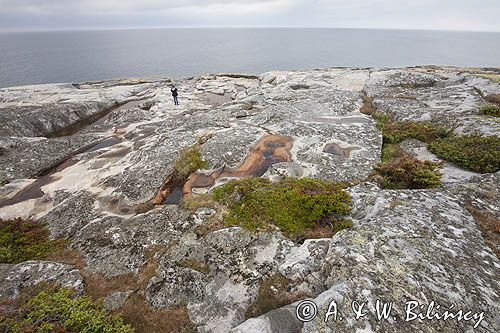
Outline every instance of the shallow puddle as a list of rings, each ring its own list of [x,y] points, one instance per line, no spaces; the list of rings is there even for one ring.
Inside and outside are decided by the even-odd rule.
[[[183,191],[185,196],[193,193],[193,189],[204,189],[209,190],[219,179],[227,178],[262,177],[272,164],[291,161],[291,157],[290,150],[293,144],[291,138],[275,135],[268,135],[261,139],[250,151],[250,153],[240,166],[236,169],[232,168],[223,168],[215,171],[209,175],[197,173],[192,174],[184,186]]]
[[[166,198],[163,202],[163,204],[171,204],[169,205],[176,204],[180,204],[182,201],[184,195],[183,188],[181,187],[176,187],[172,189]]]
[[[335,143],[329,143],[331,144],[327,144],[323,150],[323,152],[329,153],[338,156],[342,157],[349,158],[352,156],[352,152],[360,150],[362,148],[356,147],[350,147],[344,148],[339,145]]]

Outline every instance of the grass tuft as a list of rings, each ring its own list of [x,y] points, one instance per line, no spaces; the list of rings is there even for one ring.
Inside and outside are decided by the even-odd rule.
[[[74,290],[63,288],[58,288],[52,285],[42,284],[43,288],[36,286],[39,291],[32,296],[25,297],[20,297],[15,311],[7,316],[0,315],[0,325],[1,331],[14,333],[27,332],[47,333],[52,332],[107,332],[126,333],[133,332],[132,327],[125,324],[121,316],[109,314],[104,308],[102,304],[93,302],[89,297],[85,296],[76,297]]]
[[[481,108],[482,115],[483,114],[488,116],[499,117],[500,117],[500,106],[490,104],[492,105],[486,105]]]
[[[248,178],[243,180],[232,181],[214,190],[213,195],[214,200],[227,207],[228,211],[225,217],[226,224],[232,226],[239,225],[251,230],[263,230],[277,227],[289,237],[296,239],[303,239],[304,235],[316,228],[329,230],[333,234],[336,223],[350,212],[351,199],[348,193],[341,189],[341,185],[331,182],[306,178],[300,179],[286,178],[278,182],[273,182],[263,178]]]
[[[428,145],[429,150],[441,158],[454,163],[460,166],[475,172],[484,173],[492,173],[500,170],[500,137],[494,136],[468,135],[470,136],[454,136],[437,140]]]
[[[388,162],[395,159],[400,158],[407,154],[400,146],[399,144],[384,144],[382,148],[382,154],[381,159],[383,163]]]
[[[19,218],[9,220],[0,220],[0,263],[9,263],[13,264],[22,262],[27,260],[38,259],[45,259],[53,253],[64,250],[67,244],[66,240],[49,240],[49,231],[43,226],[35,221],[25,220]]]
[[[175,178],[184,181],[194,172],[200,169],[204,169],[209,167],[209,162],[203,160],[200,150],[199,145],[195,145],[189,148],[182,150],[176,162],[174,170],[174,174]]]
[[[407,139],[413,138],[427,143],[431,142],[437,139],[448,137],[452,133],[451,129],[441,126],[440,126],[428,121],[421,122],[415,121],[394,121],[388,114],[377,113],[373,115],[377,121],[377,127],[382,131],[384,143],[391,144],[399,143]]]
[[[441,179],[442,175],[438,170],[442,163],[429,161],[420,161],[406,154],[404,157],[394,159],[388,162],[377,165],[375,169],[381,177],[380,185],[384,188],[389,189],[418,189],[433,188],[441,186]]]

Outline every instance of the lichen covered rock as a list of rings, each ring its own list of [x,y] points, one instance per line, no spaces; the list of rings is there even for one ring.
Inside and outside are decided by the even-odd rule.
[[[389,115],[396,121],[422,121],[452,129],[456,135],[499,136],[498,119],[482,114],[482,105],[495,102],[500,90],[498,83],[471,74],[471,70],[436,66],[394,69],[359,69],[337,68],[294,72],[274,71],[260,75],[216,74],[176,81],[182,105],[172,104],[168,80],[122,80],[0,89],[0,219],[22,217],[32,219],[47,227],[53,239],[65,238],[80,268],[53,261],[29,261],[14,265],[0,264],[0,299],[6,300],[18,297],[20,289],[42,282],[51,282],[83,292],[83,282],[91,295],[103,298],[107,310],[135,313],[134,306],[148,307],[136,317],[145,324],[154,316],[182,314],[186,327],[196,326],[198,332],[388,332],[415,331],[472,332],[476,323],[478,332],[500,332],[499,312],[500,240],[498,235],[500,172],[480,175],[446,161],[443,165],[443,186],[422,190],[383,190],[377,185],[374,171],[386,142],[376,122]],[[227,210],[221,203],[210,199],[216,189],[232,180],[259,176],[274,182],[290,177],[340,181],[353,200],[344,222],[352,227],[327,238],[292,240],[278,227],[248,229],[228,226]],[[481,320],[405,320],[406,301],[415,301],[425,306],[437,301],[443,311],[451,306],[485,315]],[[441,161],[424,143],[411,137],[398,139],[399,148],[416,159]],[[303,299],[313,300],[318,305],[319,315],[311,322],[299,322],[294,311]],[[193,147],[199,152],[193,174],[176,177],[177,165],[190,165],[190,158],[180,152]],[[377,300],[395,303],[389,320],[375,320]],[[331,301],[335,301],[344,320],[323,320]],[[356,320],[350,306],[353,301],[364,303],[368,316]]]

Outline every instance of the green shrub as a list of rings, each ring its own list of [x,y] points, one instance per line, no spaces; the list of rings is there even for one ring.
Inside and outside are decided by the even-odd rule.
[[[335,183],[305,178],[301,179],[287,178],[278,182],[274,182],[261,178],[249,178],[244,180],[232,181],[214,190],[213,195],[214,200],[226,206],[229,210],[224,219],[228,225],[240,225],[251,230],[265,229],[273,225],[277,227],[287,235],[293,237],[298,237],[308,229],[320,227],[330,228],[332,232],[336,221],[350,212],[351,199],[348,193],[342,190],[340,185]]]
[[[352,228],[353,226],[353,224],[351,220],[339,220],[334,223],[333,228],[335,232],[338,232],[342,230]]]
[[[403,140],[412,138],[428,143],[440,138],[446,138],[451,132],[451,130],[434,124],[430,122],[402,121],[400,122],[389,122],[385,124],[382,131],[383,133],[384,143],[398,143],[403,141]]]
[[[373,114],[372,112],[372,117],[376,120],[377,128],[381,131],[383,131],[387,124],[393,121],[392,116],[391,116],[388,114],[380,112],[374,112]]]
[[[66,245],[65,240],[50,240],[48,230],[37,222],[17,218],[12,220],[0,220],[0,263],[17,263],[33,259],[42,259],[55,252],[64,249]]]
[[[500,117],[500,106],[494,105],[486,105],[481,108],[481,112],[485,115],[497,117]]]
[[[402,157],[407,154],[400,146],[399,144],[384,144],[382,148],[382,154],[381,158],[382,162],[388,162],[394,159]]]
[[[209,167],[209,163],[202,158],[200,150],[197,144],[182,151],[181,152],[176,162],[174,172],[175,178],[183,180],[190,176],[190,174],[198,170],[199,169],[203,169]]]
[[[492,173],[500,170],[500,137],[496,136],[491,136],[472,135],[468,136],[455,136],[438,140],[428,145],[429,150],[438,156],[446,160],[473,171],[483,173]]]
[[[406,155],[406,156],[384,163],[377,165],[375,169],[381,177],[381,186],[388,189],[419,189],[439,187],[441,184],[441,180],[442,174],[437,170],[442,164],[438,162],[426,161],[420,161],[410,156]]]
[[[87,296],[75,297],[75,292],[69,289],[50,287],[27,299],[18,301],[17,308],[14,314],[7,316],[0,316],[0,328],[4,332],[10,332],[14,333],[27,332],[46,333],[53,332],[81,332],[124,333],[133,332],[132,328],[124,323],[122,318],[116,315],[110,315],[104,308],[101,303],[95,303]]]

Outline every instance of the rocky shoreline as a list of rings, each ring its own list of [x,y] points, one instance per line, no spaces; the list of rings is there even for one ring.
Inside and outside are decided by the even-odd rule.
[[[19,218],[34,220],[47,226],[52,239],[66,238],[73,255],[51,260],[35,260],[14,264],[0,264],[0,300],[17,299],[21,289],[46,280],[90,294],[97,280],[110,287],[97,293],[109,310],[121,312],[137,296],[153,311],[163,311],[164,319],[182,309],[190,328],[202,332],[386,332],[418,331],[473,332],[474,322],[451,320],[417,320],[405,322],[404,302],[413,300],[425,305],[433,301],[467,311],[485,312],[477,332],[500,332],[500,262],[498,258],[500,205],[500,172],[480,174],[443,160],[441,187],[428,189],[382,189],[372,176],[376,165],[380,162],[384,141],[376,120],[370,115],[375,111],[398,121],[430,122],[451,128],[459,135],[500,136],[500,118],[482,115],[482,105],[499,103],[500,83],[490,77],[499,76],[500,70],[427,66],[410,68],[378,69],[335,68],[288,72],[271,72],[256,76],[235,74],[216,74],[174,81],[180,92],[180,106],[173,106],[170,95],[171,79],[133,79],[73,84],[54,84],[0,89],[0,220]],[[276,180],[288,176],[343,182],[352,199],[352,228],[337,232],[332,238],[312,239],[299,243],[285,237],[279,230],[253,232],[240,227],[210,229],[202,233],[196,231],[220,217],[212,207],[200,207],[192,212],[174,200],[172,205],[163,202],[173,192],[172,179],[180,152],[196,145],[209,167],[192,174],[185,183],[175,185],[180,197],[203,195],[231,179],[254,176]],[[289,302],[252,317],[265,287],[281,292],[276,277],[284,279]],[[395,303],[394,318],[379,321],[372,315],[356,320],[350,309],[352,301],[365,302],[367,311],[374,313],[377,299]],[[419,160],[442,161],[419,140],[411,139],[402,141],[401,148]],[[300,299],[315,301],[321,314],[307,323],[299,322],[294,311]],[[344,320],[323,322],[323,316],[333,300],[340,305]]]

